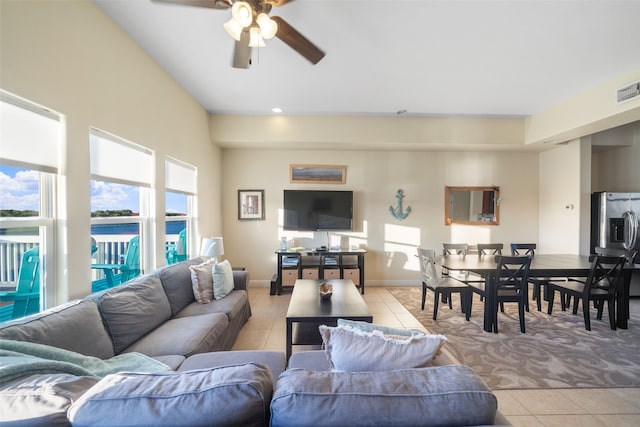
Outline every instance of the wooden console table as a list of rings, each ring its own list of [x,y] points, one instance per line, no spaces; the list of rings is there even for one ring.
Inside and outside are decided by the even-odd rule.
[[[365,287],[364,272],[364,256],[367,250],[359,249],[353,250],[325,250],[285,251],[276,251],[277,259],[277,274],[273,277],[270,293],[271,295],[280,294],[284,286],[294,286],[296,279],[328,280],[335,279],[351,279],[363,295]]]

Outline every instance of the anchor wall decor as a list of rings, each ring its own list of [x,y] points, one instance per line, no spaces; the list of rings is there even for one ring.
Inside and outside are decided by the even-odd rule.
[[[396,194],[397,204],[396,208],[389,206],[389,211],[392,217],[398,220],[402,220],[406,219],[411,212],[411,207],[409,206],[406,207],[406,212],[403,208],[403,203],[404,193],[402,189],[398,189]]]

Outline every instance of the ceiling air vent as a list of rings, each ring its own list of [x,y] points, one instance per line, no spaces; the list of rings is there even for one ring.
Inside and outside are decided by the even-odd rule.
[[[638,81],[617,90],[617,101],[618,103],[626,101],[631,99],[640,95],[640,81]]]

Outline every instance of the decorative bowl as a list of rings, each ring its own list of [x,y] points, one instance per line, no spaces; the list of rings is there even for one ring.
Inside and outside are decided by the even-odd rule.
[[[322,299],[326,300],[331,298],[333,291],[332,284],[324,282],[322,282],[319,287],[319,292],[321,299]]]

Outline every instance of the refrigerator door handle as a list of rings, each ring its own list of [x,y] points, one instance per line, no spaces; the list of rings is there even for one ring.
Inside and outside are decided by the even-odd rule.
[[[625,223],[624,230],[625,228],[625,233],[623,246],[627,250],[634,248],[636,243],[638,231],[638,220],[635,212],[631,210],[624,212],[623,216]]]

